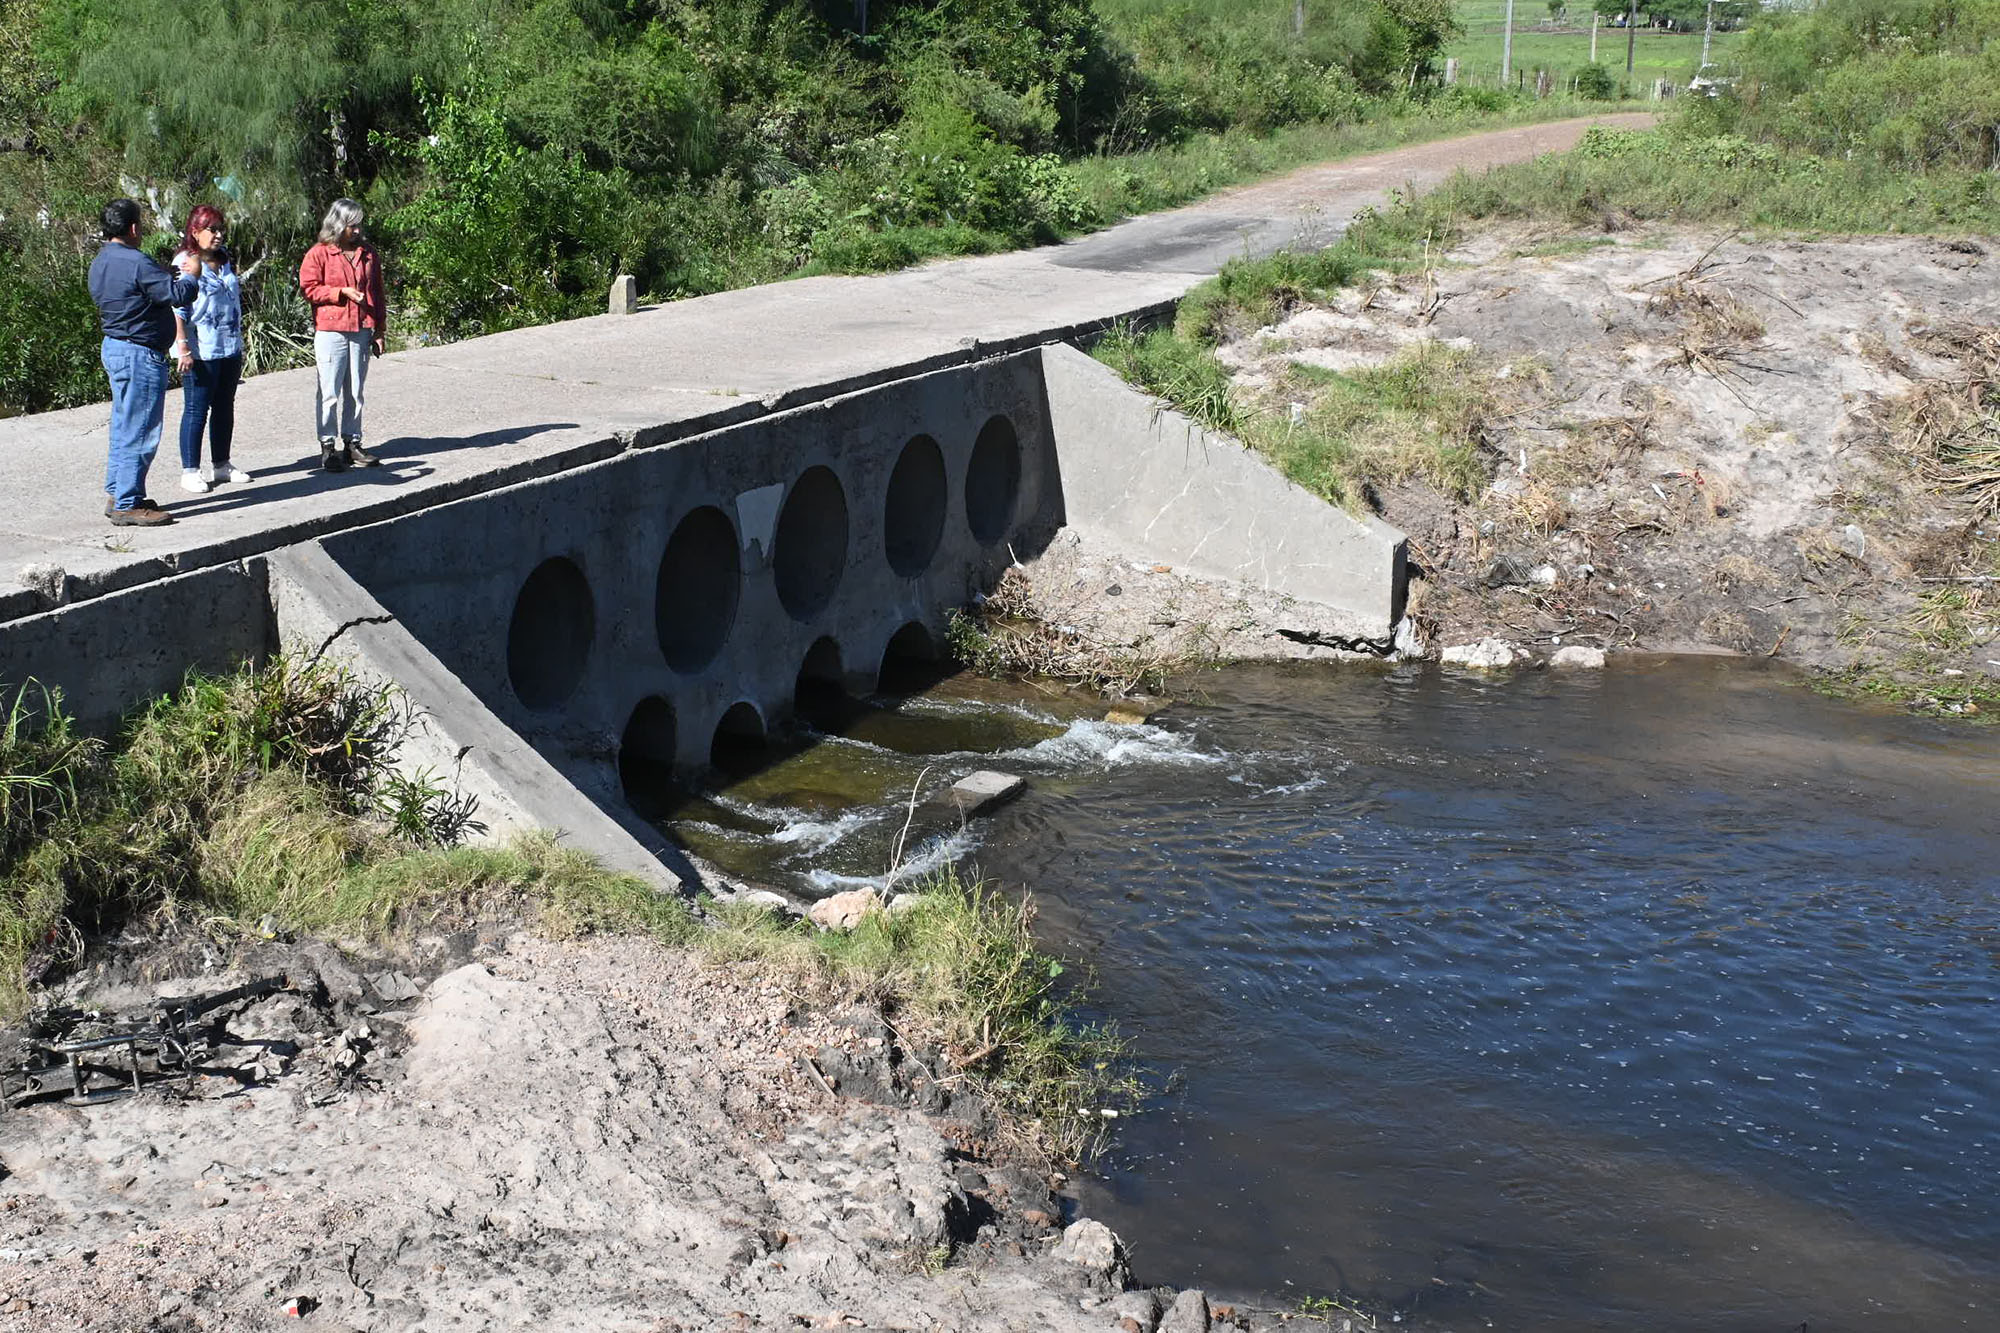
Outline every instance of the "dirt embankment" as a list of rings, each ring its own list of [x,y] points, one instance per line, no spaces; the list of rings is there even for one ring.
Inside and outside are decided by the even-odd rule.
[[[1412,539],[1414,647],[1431,650],[1492,636],[1539,654],[1561,647],[1755,653],[1862,676],[1978,706],[1956,681],[1990,686],[2000,675],[2000,522],[2000,262],[1986,242],[1899,238],[1804,242],[1638,232],[1531,232],[1487,231],[1430,270],[1346,292],[1220,348],[1241,393],[1272,413],[1314,410],[1314,395],[1341,377],[1410,365],[1432,348],[1423,373],[1455,378],[1436,392],[1473,400],[1471,434],[1483,481],[1457,491],[1414,474],[1377,483],[1369,498]]]
[[[323,943],[260,945],[229,961],[198,945],[75,977],[59,1001],[116,1013],[219,990],[256,975],[288,974],[290,988],[225,1004],[203,1019],[209,1039],[194,1080],[149,1079],[140,1095],[81,1108],[47,1098],[0,1114],[0,1326],[27,1329],[478,1329],[729,1330],[806,1328],[1092,1330],[1169,1327],[1174,1293],[1126,1292],[1119,1242],[1094,1222],[1065,1227],[1054,1174],[1009,1151],[990,1116],[874,1011],[813,1012],[753,972],[635,939],[566,944],[492,933],[424,941],[399,957],[343,952]]]

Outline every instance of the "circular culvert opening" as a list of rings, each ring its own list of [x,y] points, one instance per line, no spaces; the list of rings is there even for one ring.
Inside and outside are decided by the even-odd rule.
[[[736,617],[740,588],[740,548],[734,524],[721,509],[708,505],[689,512],[675,528],[660,562],[655,601],[656,630],[661,650],[669,666],[683,673],[696,671],[711,661],[726,643]]]
[[[889,695],[919,693],[951,673],[951,664],[941,651],[936,636],[921,622],[910,622],[896,632],[885,647],[878,677],[878,692]]]
[[[659,818],[668,809],[673,781],[677,742],[675,715],[670,703],[656,695],[643,699],[634,710],[622,736],[618,759],[621,785],[629,805],[645,819]]]
[[[966,514],[972,534],[983,545],[994,545],[1006,535],[1014,515],[1021,474],[1020,445],[1014,427],[1004,415],[994,415],[979,432],[970,458],[965,485]]]
[[[773,572],[777,593],[788,614],[802,621],[824,609],[838,586],[847,560],[848,512],[844,492],[832,470],[818,465],[804,472],[794,484],[780,513],[773,546]]]
[[[847,692],[841,653],[837,642],[832,637],[822,637],[814,643],[804,659],[796,680],[794,713],[801,722],[816,731],[832,734],[844,727],[855,711],[856,703]]]
[[[890,477],[885,500],[884,535],[886,557],[893,571],[904,578],[916,577],[926,571],[941,541],[948,502],[948,484],[942,452],[934,438],[920,433],[905,444]]]
[[[750,702],[738,702],[729,708],[718,723],[711,743],[710,758],[713,767],[727,777],[746,776],[760,767],[767,756],[768,740],[763,719]]]
[[[517,696],[530,710],[547,710],[559,706],[570,696],[584,675],[594,634],[594,607],[589,584],[580,568],[569,558],[557,556],[544,561],[530,575],[518,593],[509,628],[507,649],[509,678]]]

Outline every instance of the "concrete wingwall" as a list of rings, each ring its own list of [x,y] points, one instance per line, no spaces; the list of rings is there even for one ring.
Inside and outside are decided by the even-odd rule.
[[[1071,346],[1055,344],[1041,350],[1051,430],[1059,443],[1068,524],[1105,538],[1108,547],[1206,576],[1224,578],[1325,606],[1353,617],[1357,638],[1387,642],[1402,614],[1406,585],[1406,541],[1402,533],[1371,515],[1353,515],[1285,479],[1257,454],[1231,438],[1214,434],[1158,400],[1132,389],[1116,373]]]

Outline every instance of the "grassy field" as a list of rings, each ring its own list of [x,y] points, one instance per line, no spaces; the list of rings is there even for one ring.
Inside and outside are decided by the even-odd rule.
[[[1584,3],[1572,4],[1567,24],[1559,30],[1552,25],[1544,0],[1516,0],[1513,66],[1532,80],[1534,70],[1545,67],[1565,78],[1590,61],[1590,12]],[[1446,48],[1445,55],[1460,60],[1461,79],[1477,86],[1491,86],[1500,75],[1506,0],[1461,0],[1455,9],[1465,32]],[[1700,63],[1702,33],[1658,33],[1643,27],[1637,32],[1631,88],[1641,94],[1648,92],[1654,79],[1666,78],[1685,84]],[[1597,61],[1623,80],[1628,34],[1606,22],[1599,27]],[[1717,32],[1710,61],[1724,64],[1741,34]]]

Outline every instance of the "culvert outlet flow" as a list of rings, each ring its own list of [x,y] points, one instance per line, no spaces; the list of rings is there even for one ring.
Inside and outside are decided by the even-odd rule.
[[[944,458],[936,440],[921,433],[907,442],[894,466],[886,493],[884,519],[885,556],[892,570],[901,577],[914,578],[926,572],[939,546],[943,533],[949,494]]]
[[[1016,508],[1022,468],[1019,440],[1012,423],[1003,415],[994,415],[980,430],[970,457],[965,484],[966,516],[971,533],[983,545],[992,546],[1006,536]]]
[[[727,641],[737,615],[741,583],[740,554],[736,528],[720,508],[705,505],[688,513],[676,527],[661,558],[655,597],[655,620],[659,646],[669,667],[684,674],[700,670],[711,662]]]
[[[546,711],[562,705],[575,690],[586,670],[595,629],[594,605],[589,583],[577,563],[559,555],[543,561],[529,576],[518,593],[508,632],[507,655],[510,683],[521,702],[531,710]]]
[[[806,470],[794,484],[780,513],[774,541],[773,572],[777,593],[786,612],[799,621],[810,619],[828,606],[841,580],[847,557],[849,519],[846,495],[836,475],[827,467],[815,466]]]

